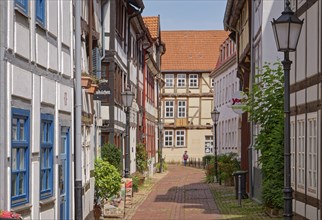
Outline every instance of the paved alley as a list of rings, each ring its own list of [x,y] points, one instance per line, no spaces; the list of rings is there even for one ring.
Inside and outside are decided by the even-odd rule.
[[[135,220],[153,219],[158,220],[183,220],[194,219],[203,220],[207,219],[211,220],[216,219],[221,219],[221,215],[220,215],[208,185],[204,183],[204,171],[193,168],[174,165],[169,165],[168,174],[154,185],[151,192],[142,204],[137,209],[132,219]]]

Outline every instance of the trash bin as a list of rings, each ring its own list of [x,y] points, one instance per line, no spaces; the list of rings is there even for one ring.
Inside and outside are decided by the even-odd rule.
[[[236,195],[236,199],[238,199],[238,190],[239,182],[238,184],[239,176],[241,176],[240,181],[241,179],[241,198],[244,199],[248,198],[248,196],[246,192],[246,174],[249,172],[247,171],[235,171],[233,174],[235,182],[235,189]]]

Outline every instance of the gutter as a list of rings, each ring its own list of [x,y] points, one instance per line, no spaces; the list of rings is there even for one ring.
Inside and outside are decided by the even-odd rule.
[[[250,189],[250,197],[253,198],[254,196],[254,179],[253,160],[252,153],[254,149],[253,148],[254,144],[255,144],[254,140],[254,136],[253,131],[254,133],[255,124],[252,120],[250,123],[250,143],[248,148],[249,166],[249,180],[248,178]],[[255,32],[254,27],[254,13],[255,15],[254,6],[254,1],[256,0],[252,0],[251,3],[251,23],[250,44],[251,60],[251,64],[250,81],[249,86],[250,90],[252,88],[255,81],[255,69],[254,44],[254,40],[253,40]]]
[[[137,16],[141,15],[144,9],[144,5],[143,7],[131,14],[128,19],[128,29],[127,34],[128,32],[127,41],[127,72],[128,76],[127,79],[127,83],[130,84],[130,63],[131,53],[130,55],[131,48],[130,35],[131,37],[130,28],[131,19],[132,19]]]
[[[233,27],[228,24],[228,21],[230,17],[231,11],[233,6],[234,0],[228,0],[227,2],[224,18],[223,22],[224,24],[224,28],[227,32],[227,30],[231,30],[237,33],[238,35],[239,33],[240,32]]]
[[[105,55],[105,15],[107,14],[104,14],[104,8],[107,3],[107,0],[103,1],[102,0],[101,10],[101,14],[102,18],[101,22],[102,32],[102,55],[100,59],[102,63],[103,59],[104,61]],[[101,76],[101,71],[100,74]]]

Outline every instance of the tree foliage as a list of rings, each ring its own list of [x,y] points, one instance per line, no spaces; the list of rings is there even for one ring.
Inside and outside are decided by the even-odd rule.
[[[249,114],[249,118],[255,123],[260,126],[259,133],[255,140],[255,149],[260,151],[261,155],[259,161],[261,165],[263,176],[263,188],[262,194],[264,205],[271,208],[281,209],[283,206],[283,196],[282,192],[283,188],[283,174],[284,160],[283,156],[284,138],[284,115],[283,111],[284,99],[284,78],[282,66],[280,62],[275,62],[273,65],[266,63],[260,72],[255,77],[255,82],[251,90],[248,94],[248,99],[245,109]]]
[[[104,144],[101,149],[101,158],[106,161],[107,161],[116,168],[120,171],[122,170],[121,167],[121,155],[122,157],[121,149],[112,144],[108,143],[109,144]]]
[[[101,160],[103,159],[98,158],[95,162],[94,174],[95,180],[95,191],[96,201],[98,201],[98,199],[107,199],[115,195],[120,191],[121,185],[121,176],[117,169],[107,161]]]
[[[142,173],[147,170],[148,166],[147,162],[148,160],[148,155],[144,144],[142,143],[138,143],[136,147],[136,163],[137,171],[141,172]]]

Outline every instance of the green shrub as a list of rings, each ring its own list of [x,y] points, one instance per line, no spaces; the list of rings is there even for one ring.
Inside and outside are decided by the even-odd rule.
[[[148,162],[148,157],[145,146],[143,143],[138,143],[136,147],[136,167],[138,171],[142,173],[147,170],[148,166],[147,160]]]
[[[207,155],[203,157],[202,160],[202,161],[204,165],[209,164],[212,162],[210,161],[214,161],[215,156],[213,155]]]
[[[109,144],[104,144],[101,149],[101,158],[106,161],[107,161],[112,165],[117,168],[120,172],[122,171],[121,162],[121,155],[122,157],[121,149],[112,144],[108,143]]]
[[[213,160],[212,159],[212,163],[208,164],[208,166],[206,168],[206,182],[208,183],[212,183],[214,182],[215,172]]]
[[[132,174],[132,187],[134,192],[137,192],[138,191],[139,183],[139,177],[135,175],[133,176]]]
[[[249,114],[250,120],[261,126],[255,141],[255,149],[261,152],[261,155],[259,159],[261,166],[261,170],[263,174],[263,180],[262,197],[265,206],[270,208],[281,209],[283,208],[283,174],[284,160],[283,156],[284,136],[284,72],[280,62],[277,62],[272,65],[266,62],[262,69],[256,76],[256,82],[253,86],[252,91],[248,94],[248,98],[245,109]]]
[[[234,153],[229,153],[227,154],[222,154],[218,156],[218,163],[219,177],[221,180],[225,182],[226,181],[229,183],[233,183],[233,173],[238,170],[240,169],[240,163],[238,160],[238,154]]]
[[[167,163],[164,161],[162,163],[162,170],[165,171],[168,169]],[[156,165],[156,169],[159,170],[160,170],[160,163],[157,163]]]
[[[95,192],[96,202],[100,199],[107,199],[115,195],[120,191],[121,185],[121,176],[117,169],[107,161],[101,160],[103,159],[98,158],[95,162],[94,174],[95,180]]]

